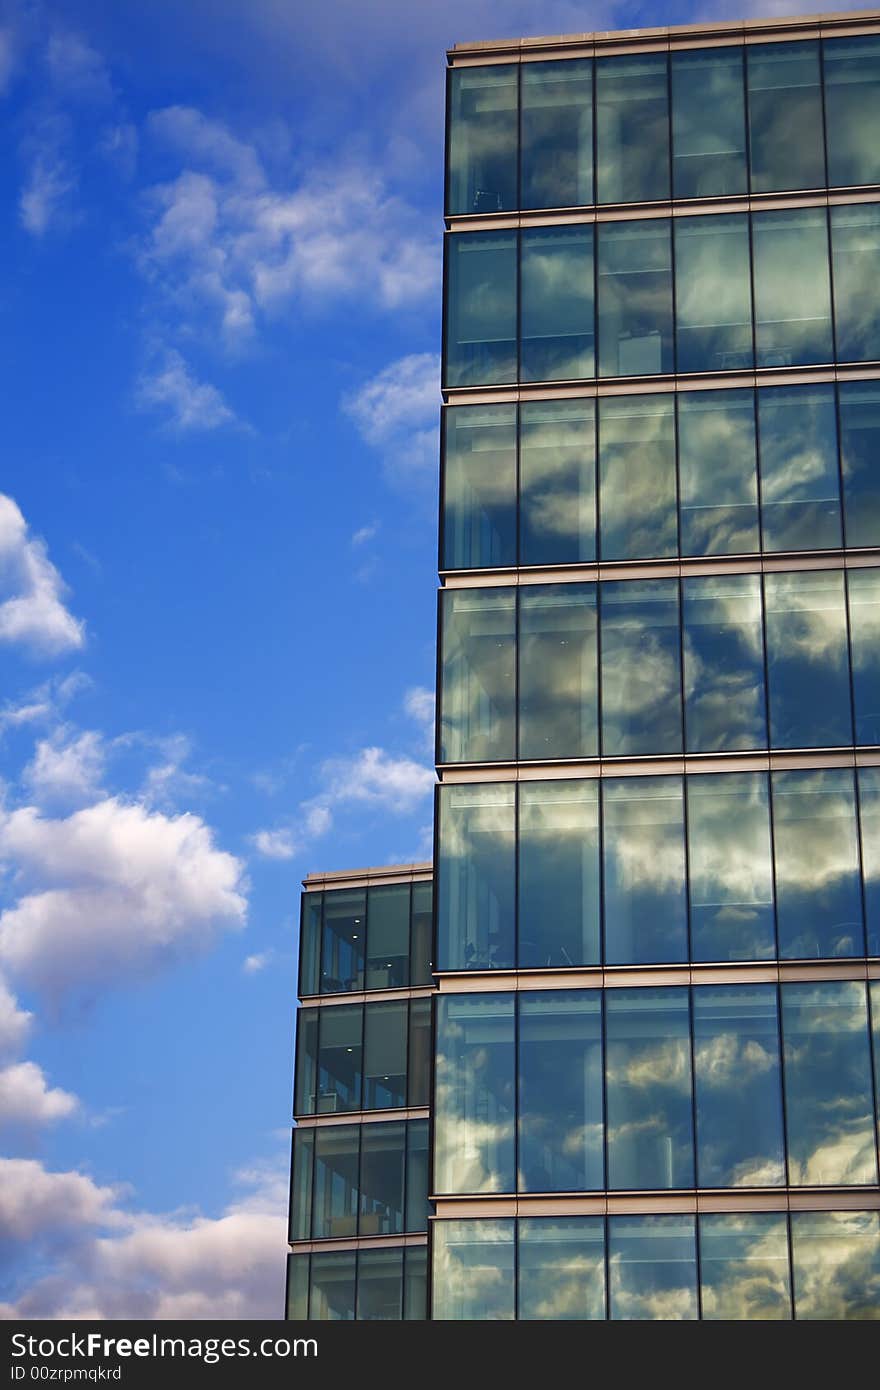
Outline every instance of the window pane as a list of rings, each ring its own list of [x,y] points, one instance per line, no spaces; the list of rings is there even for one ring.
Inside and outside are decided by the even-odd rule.
[[[681,778],[675,777],[603,778],[605,958],[608,965],[683,961],[688,959],[683,795]]]
[[[841,461],[843,480],[846,542],[847,546],[874,546],[880,543],[880,472],[876,467],[876,460],[880,454],[880,382],[845,382],[838,385]]]
[[[878,1180],[865,982],[825,982],[817,984],[783,984],[782,995],[787,1140],[790,1183],[794,1186],[872,1184]]]
[[[880,37],[875,35],[826,40],[823,45],[826,131],[829,185],[834,187],[880,182]]]
[[[601,586],[602,750],[605,757],[645,754],[678,753],[682,751],[681,683],[678,584],[675,580],[608,582]]]
[[[452,69],[449,76],[449,129],[447,183],[447,206],[450,214],[472,214],[515,209],[517,205],[517,64]]]
[[[317,1239],[352,1237],[357,1235],[359,1184],[359,1159],[360,1125],[323,1126],[315,1131],[315,1159],[313,1237]]]
[[[523,402],[520,407],[520,563],[526,565],[571,563],[596,559],[596,476],[595,403],[591,400],[568,401]]]
[[[517,308],[516,301],[516,233],[476,232],[447,236],[446,358],[444,380],[448,387],[516,381],[517,371],[516,331]]]
[[[877,287],[880,274],[880,204],[852,205],[831,208],[831,221],[835,324],[838,362],[880,359],[880,306]]]
[[[695,1233],[695,1217],[686,1215],[636,1216],[610,1216],[608,1223],[610,1294],[610,1316],[612,1320],[696,1320],[698,1315]]]
[[[856,729],[856,743],[861,744],[880,744],[880,610],[880,570],[854,568],[848,571],[847,580],[850,624],[851,656]]]
[[[673,52],[671,58],[674,198],[690,198],[742,194],[747,187],[743,62],[742,47]]]
[[[751,283],[748,217],[745,213],[726,216],[676,218],[674,223],[677,372],[693,372],[752,369],[753,363]]]
[[[822,106],[818,40],[747,46],[748,96],[752,191],[821,188],[825,183]]]
[[[442,567],[448,569],[512,566],[516,561],[516,405],[451,407],[444,412]]]
[[[409,942],[410,888],[408,883],[369,888],[368,893],[368,921],[366,989],[398,988],[409,984]]]
[[[604,1222],[601,1217],[529,1218],[518,1221],[518,1320],[592,1320],[605,1318],[605,1255]]]
[[[518,962],[520,968],[553,967],[598,964],[600,960],[599,813],[599,780],[522,781],[519,785],[518,912],[519,935]]]
[[[792,1317],[787,1222],[785,1213],[755,1213],[705,1214],[699,1216],[700,1261],[702,1314],[704,1320],[786,1320]]]
[[[525,209],[579,206],[593,203],[592,60],[571,60],[529,63],[521,65],[521,207]]]
[[[800,1319],[843,1320],[875,1320],[880,1318],[880,1211],[855,1212],[794,1212],[790,1214],[796,1318]]]
[[[288,1255],[287,1268],[287,1297],[286,1314],[287,1320],[303,1321],[308,1319],[309,1280],[309,1255]]]
[[[672,280],[670,222],[664,218],[639,221],[601,224],[598,230],[599,376],[637,376],[670,373],[674,370]]]
[[[562,380],[594,376],[594,287],[592,226],[526,229],[521,234],[520,380],[525,381]]]
[[[874,767],[858,768],[859,807],[861,834],[862,868],[864,883],[865,910],[867,921],[867,954],[873,956],[880,956],[880,768]]]
[[[780,1052],[776,985],[697,986],[693,992],[694,1066],[695,1072],[698,1186],[702,1187],[763,1187],[784,1185],[785,1179]]]
[[[315,1113],[317,1097],[318,1021],[319,1013],[318,1008],[299,1008],[297,1012],[296,1069],[294,1108],[295,1115],[306,1115]]]
[[[321,917],[323,895],[319,893],[304,893],[301,900],[301,917],[300,928],[301,934],[300,955],[299,996],[318,995],[320,984]]]
[[[756,366],[770,367],[832,362],[833,355],[826,214],[824,209],[796,209],[783,212],[760,212],[752,217],[756,335]]]
[[[668,84],[667,55],[663,53],[597,59],[596,68],[597,181],[599,203],[612,203],[663,200],[670,197]]]
[[[678,547],[676,505],[675,420],[673,395],[605,397],[600,400],[600,504],[601,554],[604,561],[676,555]]]
[[[767,747],[761,586],[760,575],[722,575],[684,579],[682,586],[684,631],[684,676],[687,752],[708,752]]]
[[[519,691],[519,757],[523,759],[547,759],[595,756],[598,752],[598,690],[596,589],[595,583],[523,586],[519,591],[518,687]]]
[[[432,1320],[493,1320],[514,1318],[515,1286],[514,1261],[514,1220],[468,1220],[435,1222],[432,1234],[433,1239]]]
[[[765,773],[709,774],[690,776],[687,783],[691,945],[693,961],[768,960],[776,955],[768,781]]]
[[[402,1106],[407,1103],[406,1086],[407,1000],[366,1004],[364,1052],[364,1109],[381,1109]]]
[[[316,1108],[318,1113],[361,1109],[362,1073],[362,1021],[363,1007],[358,1005],[321,1008],[318,1088]]]
[[[765,613],[771,742],[773,748],[830,747],[852,744],[852,730],[846,614],[844,596],[844,577],[842,571],[803,571],[765,574]]]
[[[439,970],[512,968],[514,964],[514,886],[515,882],[514,807],[514,785],[508,784],[440,787],[439,857],[437,898]]]
[[[515,758],[515,729],[514,686],[516,589],[512,587],[444,590],[441,596],[440,762],[505,760]]]
[[[356,1250],[315,1253],[311,1257],[310,1320],[355,1320],[355,1286]]]
[[[419,998],[410,1000],[409,1014],[408,1093],[408,1105],[413,1107],[428,1105],[430,1100],[431,1024],[431,998]]]
[[[405,1285],[404,1290],[404,1309],[403,1316],[405,1320],[427,1320],[427,1246],[410,1246],[405,1249],[404,1254]]]
[[[837,429],[834,388],[831,384],[782,389],[773,387],[758,391],[762,523],[764,548],[769,551],[830,548],[841,546]]]
[[[686,392],[678,395],[678,429],[681,551],[683,555],[744,554],[760,550],[759,534],[754,392],[749,389]]]
[[[613,989],[606,993],[606,1079],[608,1186],[613,1189],[670,1189],[694,1186],[691,1056],[688,987],[659,988]]]
[[[364,959],[366,911],[366,895],[363,889],[353,890],[338,890],[326,893],[324,905],[321,980],[321,993],[331,993],[362,990],[364,986]]]
[[[306,1240],[311,1237],[312,1196],[313,1186],[313,1165],[315,1129],[298,1127],[293,1132],[291,1171],[291,1194],[289,1228],[290,1241]]]
[[[406,1219],[405,1230],[409,1232],[419,1232],[428,1230],[429,1203],[428,1198],[428,1120],[414,1120],[407,1123],[406,1196]]]
[[[434,1182],[438,1193],[515,1192],[515,1044],[514,993],[438,997],[434,1132]]]
[[[406,1145],[406,1125],[402,1123],[364,1123],[361,1138],[361,1188],[359,1236],[395,1235],[404,1231],[404,1176]]]
[[[363,1249],[358,1253],[357,1304],[357,1320],[401,1320],[402,1315],[403,1249],[390,1248],[377,1250]]]
[[[601,993],[596,990],[522,992],[519,1007],[519,1149],[519,1190],[525,1192],[573,1192],[595,1190],[603,1188],[603,1106]]]
[[[412,899],[410,983],[414,986],[432,983],[431,965],[433,916],[433,883],[423,881],[412,884]]]
[[[848,768],[772,773],[774,837],[779,953],[781,958],[823,958],[861,954],[863,950],[862,918],[853,773]]]

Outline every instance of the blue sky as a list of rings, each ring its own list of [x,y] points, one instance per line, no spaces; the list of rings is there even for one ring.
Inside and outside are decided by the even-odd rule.
[[[578,5],[565,0],[329,1],[243,0],[25,0],[0,6],[0,89],[4,105],[0,284],[4,441],[0,474],[0,1131],[0,1317],[279,1317],[282,1311],[298,887],[306,871],[428,858],[431,820],[443,70],[445,47],[461,40],[741,17],[741,5]],[[802,13],[816,5],[771,3],[748,13]]]

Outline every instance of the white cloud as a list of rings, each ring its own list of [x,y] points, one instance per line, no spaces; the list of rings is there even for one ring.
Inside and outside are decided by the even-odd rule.
[[[342,758],[327,760],[322,769],[328,787],[322,798],[322,803],[367,802],[401,814],[410,812],[431,792],[435,779],[433,771],[407,757],[394,757],[377,746],[362,750],[352,758]]]
[[[269,964],[273,957],[273,951],[265,951],[267,952],[258,953],[247,956],[244,961],[242,966],[243,974],[252,975],[259,973]]]
[[[342,408],[352,418],[363,438],[382,454],[386,473],[392,480],[405,481],[415,478],[433,478],[438,465],[439,445],[440,360],[437,354],[423,353],[406,356],[390,364],[358,390],[343,399]]]
[[[30,1030],[33,1014],[20,1008],[17,1000],[5,982],[0,978],[0,1057],[10,1055],[18,1051]]]
[[[100,783],[106,760],[106,751],[102,735],[95,731],[87,731],[76,735],[63,728],[53,732],[49,737],[38,741],[33,759],[23,772],[23,780],[40,805],[47,802],[79,803],[100,795]]]
[[[136,386],[136,402],[144,410],[158,409],[166,413],[166,422],[175,430],[181,432],[207,431],[235,423],[237,418],[215,386],[197,380],[183,357],[178,351],[171,349],[163,353],[159,362],[152,368],[142,373]]]
[[[28,526],[19,508],[12,498],[0,493],[0,643],[20,643],[40,655],[56,655],[83,647],[85,639],[83,623],[72,616],[62,601],[65,587],[59,573],[49,559],[44,541],[29,535]]]
[[[241,861],[215,847],[211,829],[197,816],[188,813],[172,817],[111,797],[62,819],[46,819],[31,805],[0,816],[0,858],[16,866],[20,898],[0,916],[0,960],[8,970],[31,981],[52,997],[143,977],[144,973],[209,943],[221,930],[241,927],[247,911]]]
[[[279,860],[289,860],[298,852],[292,833],[289,829],[281,828],[273,830],[262,830],[255,833],[251,838],[252,842],[258,853],[267,858]]]
[[[351,543],[353,547],[358,547],[375,538],[379,530],[379,523],[365,525],[354,532],[351,539]]]
[[[51,1123],[70,1116],[78,1109],[78,1102],[75,1096],[59,1088],[50,1089],[41,1068],[33,1061],[22,1061],[0,1069],[0,1128],[29,1128]]]
[[[91,685],[90,679],[83,672],[74,672],[63,678],[54,677],[14,701],[8,701],[0,710],[0,736],[5,730],[23,727],[33,723],[46,723],[58,719],[61,712],[76,695]]]
[[[70,31],[56,30],[50,34],[46,51],[46,62],[52,82],[58,92],[67,97],[83,100],[103,102],[113,100],[113,90],[108,73],[100,56],[82,37]]]
[[[50,1172],[37,1160],[0,1158],[0,1242],[27,1242],[52,1233],[64,1234],[79,1230],[119,1224],[120,1217],[114,1205],[121,1189],[96,1184],[89,1176],[75,1172]]]

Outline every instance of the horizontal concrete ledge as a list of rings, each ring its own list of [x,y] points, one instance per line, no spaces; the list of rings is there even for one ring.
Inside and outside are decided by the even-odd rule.
[[[880,547],[867,547],[856,550],[843,549],[743,555],[738,556],[726,555],[595,563],[588,563],[450,571],[439,571],[442,589],[458,590],[474,588],[531,586],[549,583],[557,584],[675,578],[704,577],[722,574],[750,574],[845,569],[862,569],[880,566]]]
[[[439,765],[438,770],[442,786],[544,780],[589,779],[662,775],[694,775],[725,772],[802,770],[846,767],[876,766],[880,761],[880,747],[872,746],[856,749],[798,750],[769,752],[765,750],[745,751],[735,753],[610,759],[595,758],[564,762],[467,764]]]
[[[290,1251],[294,1255],[322,1252],[344,1251],[363,1249],[394,1249],[426,1246],[428,1239],[427,1234],[413,1234],[386,1236],[342,1238],[329,1238],[314,1240],[288,1242]]]
[[[305,892],[320,891],[326,888],[342,888],[366,886],[376,883],[423,881],[432,877],[433,866],[429,861],[410,864],[384,866],[336,871],[316,872],[308,874],[302,881]]]
[[[421,1107],[403,1107],[395,1109],[323,1113],[315,1115],[296,1116],[296,1128],[304,1129],[330,1127],[335,1125],[417,1120],[428,1118],[430,1112],[427,1106]]]
[[[835,960],[800,962],[729,962],[698,964],[545,969],[529,971],[504,970],[438,973],[439,990],[443,995],[456,994],[543,991],[553,989],[603,989],[724,984],[770,984],[791,982],[858,981],[880,978],[880,960],[861,959],[843,961]]]
[[[875,1187],[860,1189],[826,1189],[822,1190],[760,1189],[729,1191],[644,1192],[513,1196],[504,1194],[460,1197],[435,1196],[430,1199],[435,1205],[434,1221],[465,1219],[540,1216],[614,1215],[790,1211],[843,1211],[880,1209],[880,1189]]]
[[[432,985],[407,988],[375,990],[367,990],[335,994],[313,995],[300,995],[300,1002],[307,1007],[331,1007],[352,1004],[383,1001],[387,1002],[426,997],[434,993],[436,988]]]

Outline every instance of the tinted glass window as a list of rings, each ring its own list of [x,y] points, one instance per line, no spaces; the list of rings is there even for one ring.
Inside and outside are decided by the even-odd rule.
[[[839,571],[803,571],[765,574],[765,619],[768,669],[771,745],[776,748],[827,747],[852,744],[852,737],[847,630],[843,573]]]
[[[754,394],[751,390],[685,392],[677,395],[680,503],[681,553],[685,555],[741,554],[759,551],[758,500]]]
[[[407,1104],[406,1089],[407,1005],[405,1000],[381,1003],[368,1003],[366,1007],[364,1037],[364,1084],[363,1109],[384,1109]]]
[[[675,580],[613,581],[601,586],[602,752],[607,756],[682,752],[680,641],[678,586]]]
[[[604,1222],[601,1217],[577,1217],[573,1218],[529,1218],[518,1221],[518,1320],[580,1320],[605,1319],[605,1253]]]
[[[319,994],[320,982],[321,916],[323,895],[319,893],[303,893],[301,901],[301,932],[299,992],[301,996],[314,995]]]
[[[357,1283],[357,1319],[399,1321],[402,1316],[402,1293],[403,1249],[366,1249],[358,1252]]]
[[[414,986],[432,983],[431,964],[433,920],[433,884],[429,882],[417,882],[412,885],[412,897],[410,982]]]
[[[517,317],[517,242],[515,233],[478,233],[455,234],[447,238],[446,359],[443,378],[448,387],[516,381],[517,371],[516,321]]]
[[[681,778],[674,777],[603,778],[605,955],[608,964],[629,964],[684,961],[688,956],[683,796]]]
[[[697,372],[752,369],[753,361],[749,227],[746,213],[728,216],[676,218],[674,222],[676,328],[677,372]]]
[[[743,62],[743,49],[738,47],[673,52],[671,56],[673,175],[673,190],[675,198],[692,198],[741,194],[747,189]]]
[[[309,1320],[355,1320],[356,1250],[314,1253],[311,1257],[311,1281],[309,1311]]]
[[[434,1182],[437,1193],[515,1192],[515,994],[438,995],[434,1129]]]
[[[774,835],[779,953],[782,958],[820,958],[861,954],[863,945],[856,817],[852,771],[845,769],[779,772],[772,774]]]
[[[409,982],[409,951],[410,888],[408,883],[369,888],[368,893],[368,919],[366,989],[376,989],[405,987]]]
[[[760,575],[720,575],[685,579],[682,583],[686,744],[688,752],[705,752],[766,747],[766,731],[764,661]]]
[[[610,1318],[614,1320],[692,1320],[698,1317],[695,1235],[695,1220],[693,1216],[664,1215],[636,1217],[620,1216],[608,1218]]]
[[[514,784],[441,786],[439,805],[439,856],[437,894],[438,969],[468,969],[511,968],[514,964],[515,849],[514,838]]]
[[[830,363],[833,359],[828,247],[825,209],[793,209],[785,212],[761,212],[752,216],[756,351],[756,366],[773,367],[817,363]]]
[[[592,60],[569,59],[564,61],[529,63],[521,65],[521,205],[524,209],[578,206],[593,203],[593,159]]]
[[[433,1261],[432,1300],[432,1319],[437,1320],[511,1320],[515,1317],[514,1220],[492,1220],[437,1221],[432,1232]]]
[[[880,956],[880,767],[863,767],[858,770],[859,810],[861,838],[862,866],[867,933],[867,951],[869,955]]]
[[[841,531],[835,391],[831,384],[780,389],[772,386],[758,391],[762,525],[764,549],[770,551],[828,548],[841,546]]]
[[[474,214],[514,209],[517,205],[517,90],[518,64],[452,69],[449,75],[449,125],[447,183],[447,209],[452,214]]]
[[[826,131],[829,184],[834,187],[880,182],[880,35],[826,40],[823,45]]]
[[[357,1235],[358,1221],[360,1125],[334,1125],[317,1128],[315,1136],[315,1162],[313,1227],[312,1234],[314,1238],[347,1238]]]
[[[320,1009],[318,1087],[316,1109],[318,1114],[361,1109],[362,1081],[362,1037],[363,1009],[360,1004]]]
[[[637,376],[670,373],[674,370],[671,240],[669,221],[664,219],[601,224],[598,229],[598,276],[599,376]]]
[[[296,1068],[294,1111],[297,1115],[315,1113],[316,1105],[318,1042],[318,1024],[319,1010],[315,1008],[300,1008],[297,1013]]]
[[[701,1297],[701,1315],[704,1320],[786,1320],[792,1317],[787,1223],[785,1213],[758,1213],[702,1214],[699,1218]]]
[[[523,402],[520,407],[520,562],[525,565],[567,563],[593,560],[596,555],[596,472],[595,405],[592,400]]]
[[[605,203],[663,200],[670,196],[669,115],[667,60],[666,53],[599,59],[596,64],[597,181],[598,202]]]
[[[360,1208],[359,1235],[394,1235],[404,1231],[404,1182],[407,1125],[400,1123],[372,1123],[363,1125],[361,1137]]]
[[[520,375],[521,381],[561,380],[595,376],[594,347],[594,307],[593,228],[589,226],[524,229],[521,235],[520,262]]]
[[[546,759],[594,756],[598,751],[598,695],[596,585],[578,584],[524,586],[519,589],[519,758],[524,759]]]
[[[519,1117],[519,1190],[526,1192],[572,1192],[602,1189],[604,1177],[603,1152],[601,1001],[599,990],[522,992],[519,1007],[518,1113]]]
[[[308,1254],[288,1255],[287,1268],[287,1320],[308,1320],[310,1258]]]
[[[601,557],[604,561],[676,555],[678,547],[676,503],[675,415],[673,395],[605,397],[599,401]]]
[[[763,960],[775,958],[775,939],[768,779],[763,773],[709,773],[687,778],[689,893],[692,959],[696,961]]]
[[[323,993],[332,993],[362,990],[364,986],[364,974],[366,923],[366,894],[364,889],[345,891],[335,891],[327,894],[323,917],[323,939],[321,973],[321,989]]]
[[[810,41],[747,46],[748,104],[751,159],[751,186],[753,191],[820,188],[825,184],[823,123],[820,78],[819,41]]]
[[[505,760],[515,757],[515,613],[516,591],[513,587],[445,590],[441,596],[441,615],[440,762]]]
[[[880,359],[880,306],[878,302],[878,278],[880,274],[880,204],[832,207],[831,219],[835,325],[838,360],[844,362]]]
[[[429,1104],[430,1092],[431,1028],[431,998],[418,998],[410,1001],[409,1014],[408,1089],[408,1105],[416,1107]]]
[[[841,463],[843,476],[846,544],[850,546],[873,546],[880,543],[880,472],[875,466],[880,453],[880,382],[841,382],[838,388],[839,403]]]
[[[451,407],[444,413],[443,490],[443,541],[442,568],[451,569],[508,566],[516,564],[516,407],[512,405]]]
[[[598,964],[600,957],[599,898],[599,779],[550,781],[525,781],[519,784],[518,901],[519,938],[518,963],[522,968],[553,967]],[[547,904],[552,901],[553,911],[548,913]]]
[[[791,1234],[796,1318],[804,1320],[876,1320],[880,1297],[880,1212],[801,1212],[791,1213]]]
[[[425,1320],[427,1316],[427,1248],[423,1246],[409,1246],[404,1252],[404,1309],[403,1316],[405,1320]]]
[[[299,1127],[293,1131],[292,1158],[292,1173],[289,1233],[289,1240],[308,1240],[311,1236],[311,1226],[315,1129]]]
[[[856,742],[862,744],[880,744],[880,610],[880,569],[854,569],[848,571],[847,580],[850,621],[851,655],[856,728]]]
[[[428,1180],[429,1150],[428,1145],[428,1120],[414,1120],[407,1123],[406,1196],[406,1219],[405,1230],[410,1231],[428,1230],[429,1205],[428,1200],[429,1185]]]

